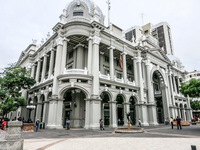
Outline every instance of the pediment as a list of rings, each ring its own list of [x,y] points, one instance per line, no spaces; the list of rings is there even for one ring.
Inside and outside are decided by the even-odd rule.
[[[159,49],[151,49],[151,53],[160,58],[161,59],[168,61],[171,61],[169,59],[163,51]]]

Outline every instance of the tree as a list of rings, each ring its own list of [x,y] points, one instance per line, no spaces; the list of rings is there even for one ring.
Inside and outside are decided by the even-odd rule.
[[[5,68],[3,72],[1,73],[0,74],[0,109],[3,115],[3,116],[9,112],[17,110],[20,107],[18,106],[22,106],[26,104],[26,102],[25,98],[21,96],[21,91],[24,89],[30,89],[30,87],[36,83],[34,79],[32,78],[30,78],[30,72],[28,71],[24,68],[13,65],[12,65],[9,67]]]
[[[190,96],[188,97],[195,98],[200,97],[200,80],[195,79],[191,79],[188,83],[181,83],[180,90],[180,91],[185,97]]]
[[[192,98],[196,98],[200,97],[200,80],[195,79],[191,79],[188,83],[181,83],[180,90],[181,93],[186,97],[188,96]],[[200,102],[198,101],[196,101],[190,100],[191,108],[194,110],[200,110]]]
[[[195,101],[191,100],[190,99],[191,108],[194,110],[200,110],[200,101],[196,100]]]

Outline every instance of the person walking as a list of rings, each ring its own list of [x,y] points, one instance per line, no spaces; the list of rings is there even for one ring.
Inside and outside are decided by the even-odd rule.
[[[138,123],[139,127],[141,127],[141,120],[139,118]]]
[[[36,121],[36,131],[37,133],[40,123],[40,122],[38,118]]]
[[[182,129],[181,124],[181,119],[177,116],[176,120],[177,122],[177,128],[179,131],[179,128]]]
[[[1,129],[4,130],[6,130],[6,123],[4,119],[2,119]]]
[[[102,118],[101,120],[101,130],[104,130],[104,126],[103,128],[104,125],[104,122]]]
[[[101,129],[101,118],[99,121],[100,131]]]
[[[173,117],[170,118],[171,127],[173,130]]]
[[[70,130],[70,120],[68,119],[66,120],[67,130]]]

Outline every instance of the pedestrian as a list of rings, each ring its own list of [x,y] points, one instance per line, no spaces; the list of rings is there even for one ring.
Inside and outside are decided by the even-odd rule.
[[[40,123],[40,122],[38,118],[36,121],[36,131],[37,133]]]
[[[138,123],[139,127],[141,127],[141,120],[139,118]]]
[[[99,121],[100,131],[101,129],[101,118]]]
[[[177,122],[177,128],[179,131],[179,128],[182,129],[181,124],[181,119],[177,116],[176,120]]]
[[[101,130],[104,130],[104,126],[103,128],[104,125],[104,122],[102,118],[101,120]]]
[[[70,120],[68,119],[66,120],[67,130],[71,129],[70,128]]]
[[[4,119],[2,119],[1,129],[4,130],[6,130],[6,123]]]
[[[171,125],[172,130],[173,128],[173,117],[171,117],[170,121]]]

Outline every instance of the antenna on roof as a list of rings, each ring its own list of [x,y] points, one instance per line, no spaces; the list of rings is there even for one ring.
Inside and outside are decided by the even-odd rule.
[[[107,0],[106,2],[108,5],[108,26],[110,26],[110,10],[111,8],[110,3],[111,5],[110,0]]]
[[[141,13],[142,25],[144,25],[144,13]]]

